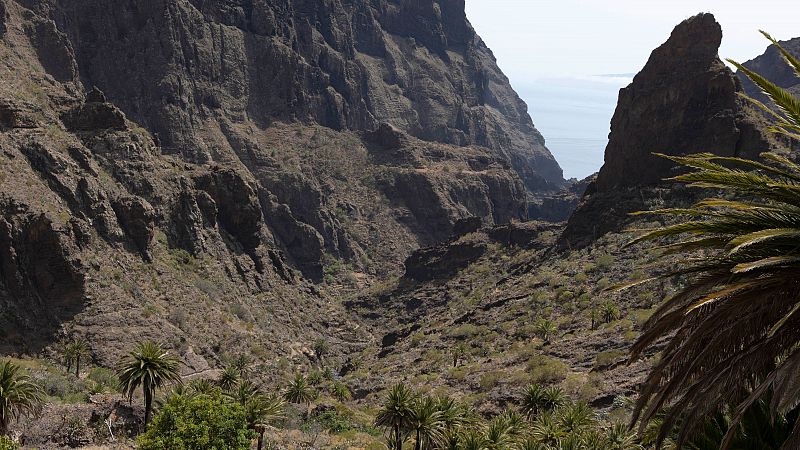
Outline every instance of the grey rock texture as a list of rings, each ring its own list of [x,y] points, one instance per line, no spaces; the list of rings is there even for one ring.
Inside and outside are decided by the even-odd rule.
[[[563,183],[562,173],[530,119],[525,106],[498,67],[492,54],[465,19],[464,0],[415,1],[409,0],[354,0],[334,1],[302,0],[149,0],[126,4],[107,0],[79,1],[27,0],[23,3],[43,16],[54,20],[73,46],[81,79],[88,85],[98,85],[129,116],[160,136],[165,150],[182,154],[197,163],[215,159],[233,147],[225,142],[209,143],[203,129],[222,127],[225,120],[265,127],[276,121],[314,122],[337,130],[372,130],[385,121],[420,139],[458,145],[481,145],[503,153],[531,191],[551,190]],[[225,132],[228,142],[236,138]]]

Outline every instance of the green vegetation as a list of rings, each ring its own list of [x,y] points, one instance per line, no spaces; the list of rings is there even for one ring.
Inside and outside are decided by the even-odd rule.
[[[297,404],[307,404],[307,415],[310,415],[312,402],[317,398],[317,392],[310,386],[306,377],[299,373],[291,380],[290,380],[284,392],[284,398],[289,402]]]
[[[397,450],[402,450],[405,437],[412,425],[412,420],[415,395],[410,389],[403,384],[397,384],[390,389],[386,400],[382,408],[375,418],[375,426],[389,429],[390,437],[389,442],[390,448]]]
[[[79,378],[81,362],[81,358],[88,357],[90,350],[88,344],[85,340],[78,338],[60,343],[58,350],[59,350],[63,358],[68,371],[71,371],[74,363],[75,371],[75,376]]]
[[[800,265],[800,190],[800,165],[780,154],[763,153],[761,162],[703,154],[668,158],[693,170],[673,179],[694,186],[717,189],[732,195],[709,198],[685,209],[656,210],[651,213],[688,218],[639,236],[634,242],[663,238],[690,237],[679,241],[670,240],[665,252],[687,255],[686,263],[663,275],[667,277],[684,277],[687,281],[684,288],[666,300],[646,323],[644,333],[631,350],[636,357],[658,340],[669,339],[660,359],[647,377],[634,412],[634,420],[641,420],[643,427],[662,416],[656,442],[662,442],[676,427],[678,448],[687,441],[702,418],[731,405],[736,411],[727,425],[721,448],[728,448],[740,429],[739,425],[748,410],[767,394],[772,394],[768,415],[779,417],[792,413],[800,400],[797,379],[800,356],[797,328],[800,299],[798,284]],[[755,100],[750,100],[774,117],[774,132],[800,140],[800,99],[739,64],[731,61],[766,93],[779,109],[777,113]],[[781,48],[777,42],[765,34],[799,75],[800,61]],[[800,440],[800,427],[795,427],[789,439],[793,448]]]
[[[120,363],[117,369],[117,375],[120,381],[120,390],[131,400],[136,390],[141,386],[145,405],[145,415],[144,424],[146,430],[151,417],[155,392],[169,382],[182,383],[178,370],[178,360],[162,349],[160,345],[153,342],[148,341],[142,343],[124,359]]]
[[[560,390],[545,389],[537,385],[530,385],[524,394],[520,406],[521,413],[513,409],[509,409],[487,421],[483,421],[468,408],[447,397],[433,397],[416,394],[404,385],[400,384],[391,388],[383,407],[376,417],[376,426],[385,427],[389,432],[389,448],[402,449],[407,441],[412,441],[414,450],[437,449],[476,449],[481,450],[500,449],[552,449],[577,448],[589,450],[614,449],[634,450],[643,448],[636,437],[624,425],[602,424],[590,407],[584,403],[569,401]]]
[[[20,447],[19,446],[7,436],[3,435],[0,435],[0,450],[16,450]]]
[[[160,450],[165,449],[180,450],[227,449],[236,450],[249,450],[254,433],[249,426],[247,414],[244,407],[236,403],[224,400],[220,395],[197,395],[193,396],[173,395],[168,400],[145,433],[138,438],[138,448],[142,450]]]
[[[8,432],[8,426],[12,420],[17,420],[20,416],[35,414],[39,409],[43,399],[43,393],[41,387],[31,379],[29,375],[22,371],[21,367],[7,360],[0,363],[0,436],[6,436]]]

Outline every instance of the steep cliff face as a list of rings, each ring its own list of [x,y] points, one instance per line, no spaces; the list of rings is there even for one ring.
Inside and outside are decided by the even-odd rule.
[[[132,118],[158,134],[165,149],[199,162],[233,157],[238,136],[227,123],[250,123],[262,129],[275,121],[313,122],[338,130],[369,130],[386,121],[420,139],[459,145],[481,145],[501,152],[506,156],[531,190],[550,190],[563,182],[561,171],[527,113],[526,108],[495,63],[494,57],[465,19],[464,0],[416,1],[357,0],[331,1],[305,0],[152,0],[136,2],[49,0],[24,0],[24,4],[44,16],[53,18],[74,48],[79,76],[86,86],[97,85]]]
[[[27,32],[46,71],[59,82],[99,87],[126,115],[153,133],[162,154],[175,154],[192,163],[232,166],[248,175],[261,202],[270,211],[267,220],[292,263],[310,277],[320,279],[324,254],[350,261],[360,269],[394,270],[414,247],[446,239],[453,221],[469,213],[489,219],[489,224],[527,216],[517,205],[527,192],[553,191],[563,183],[561,171],[532,123],[524,105],[497,66],[492,55],[465,19],[463,1],[228,1],[150,0],[142,2],[23,0],[18,3],[33,24]],[[366,240],[356,237],[342,220],[340,205],[371,200],[346,198],[352,189],[334,175],[376,173],[373,153],[351,135],[375,130],[385,123],[417,142],[450,145],[446,155],[483,153],[481,158],[498,161],[490,173],[452,176],[420,171],[395,177],[390,183],[373,183],[397,211],[410,210],[414,224],[400,216],[391,219],[403,232],[368,238],[370,242],[400,235],[395,256],[379,257],[376,264],[360,264],[369,258]],[[426,204],[401,189],[416,190],[433,204]],[[286,127],[308,127],[310,137],[300,130],[286,134]],[[335,167],[352,158],[359,162],[357,167]],[[385,165],[397,166],[399,161],[383,158]],[[519,189],[514,177],[521,179],[525,189]],[[82,124],[67,121],[73,130]]]
[[[738,78],[722,63],[717,54],[722,37],[722,29],[711,14],[700,14],[679,24],[665,43],[653,51],[646,65],[636,76],[629,86],[621,90],[616,110],[611,122],[611,132],[605,154],[605,162],[599,173],[596,184],[598,191],[607,191],[617,187],[654,185],[670,175],[671,163],[651,154],[655,152],[676,155],[697,152],[708,152],[728,156],[754,157],[768,146],[760,135],[752,112],[736,94],[742,91]]]
[[[605,153],[605,161],[594,183],[590,184],[581,204],[570,219],[564,234],[565,241],[573,243],[590,239],[618,227],[628,212],[643,208],[646,196],[640,190],[657,187],[664,179],[676,174],[673,163],[652,153],[672,155],[707,152],[719,155],[752,158],[774,146],[774,142],[767,132],[765,119],[738,94],[742,92],[742,86],[735,74],[722,63],[717,54],[722,37],[722,29],[711,14],[699,14],[677,25],[668,40],[653,51],[646,65],[634,78],[631,84],[620,91],[618,103],[611,121],[611,131]],[[668,195],[680,198],[682,191],[673,189]]]

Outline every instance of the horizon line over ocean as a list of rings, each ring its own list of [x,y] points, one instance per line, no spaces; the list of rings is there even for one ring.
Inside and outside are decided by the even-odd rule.
[[[528,104],[528,111],[536,127],[545,138],[546,145],[562,168],[566,179],[574,178],[583,179],[599,170],[604,160],[604,153],[610,129],[610,121],[616,107],[619,89],[628,85],[634,77],[632,73],[542,78],[520,83],[513,84],[520,97]]]

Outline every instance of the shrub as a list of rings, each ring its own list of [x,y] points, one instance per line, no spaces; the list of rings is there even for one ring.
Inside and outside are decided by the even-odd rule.
[[[567,365],[559,359],[552,358],[545,355],[536,355],[529,360],[527,364],[527,369],[531,376],[532,383],[547,384],[561,381],[566,377],[568,370]]]
[[[479,384],[482,390],[490,390],[496,386],[504,373],[495,371],[485,373],[481,376],[479,380]]]
[[[615,260],[613,256],[609,254],[605,253],[600,255],[596,259],[596,266],[601,269],[606,269],[613,264]]]
[[[334,433],[342,433],[353,429],[352,424],[347,419],[343,417],[335,410],[328,410],[318,414],[313,419],[322,426],[322,428],[326,429]]]
[[[448,334],[452,338],[460,340],[463,339],[471,338],[481,333],[482,329],[474,324],[466,323],[453,328],[452,328]]]
[[[0,450],[15,450],[19,448],[19,445],[15,443],[12,439],[6,436],[0,435]]]
[[[143,450],[159,450],[163,449],[180,450],[207,449],[215,448],[220,449],[249,450],[254,433],[247,428],[247,422],[244,409],[238,404],[225,401],[218,395],[201,395],[190,397],[175,395],[169,399],[161,411],[153,420],[147,431],[138,438],[138,449]]]
[[[626,355],[626,351],[616,350],[611,350],[598,353],[596,356],[595,368],[604,367],[608,366],[617,361],[622,356]]]
[[[97,385],[96,390],[101,392],[106,391],[116,391],[119,381],[114,371],[108,368],[96,367],[90,370],[88,377],[89,380],[94,381]]]

